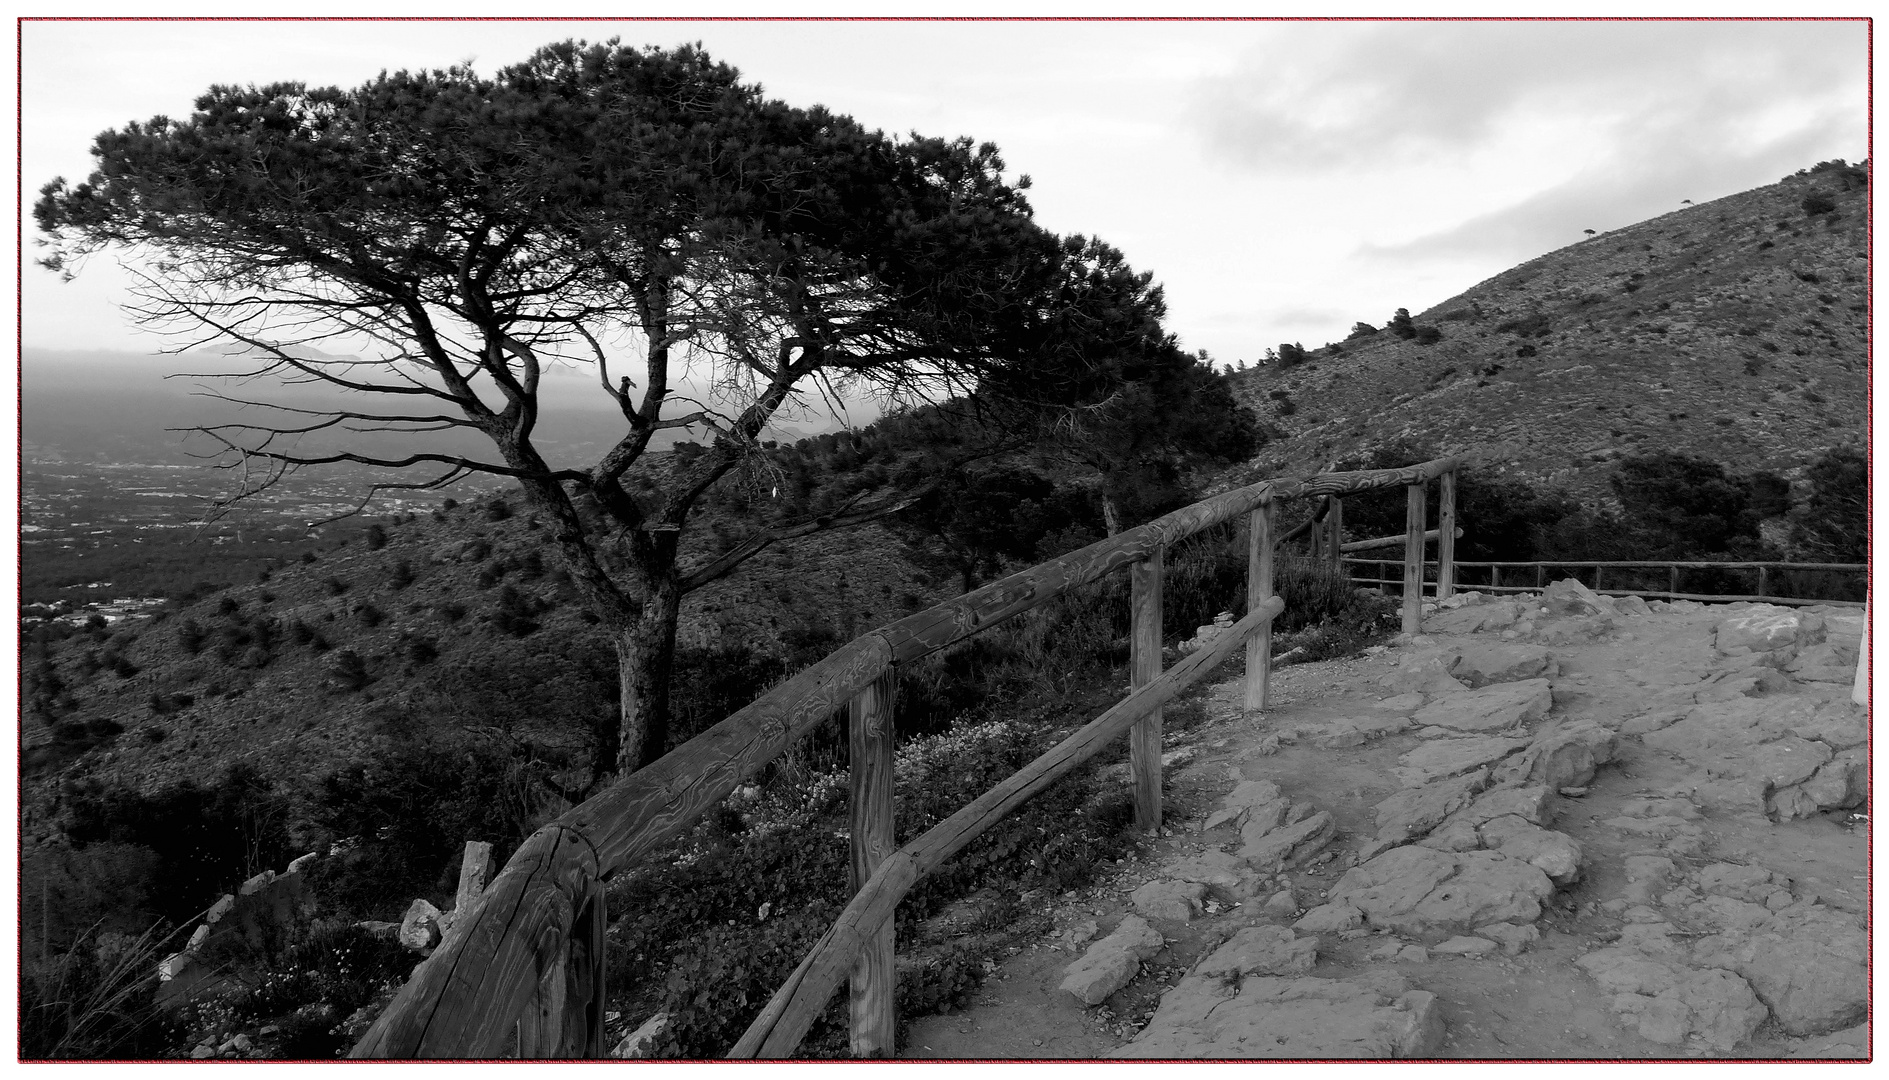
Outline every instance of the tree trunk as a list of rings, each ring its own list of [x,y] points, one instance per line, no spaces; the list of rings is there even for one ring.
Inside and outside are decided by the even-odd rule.
[[[1119,508],[1113,497],[1108,493],[1106,480],[1101,490],[1101,502],[1106,532],[1111,537],[1118,535],[1122,530],[1122,525]]]
[[[625,776],[655,761],[665,752],[670,728],[670,682],[673,669],[680,595],[673,573],[658,579],[636,623],[615,635],[619,664],[620,710],[616,758],[618,776]]]

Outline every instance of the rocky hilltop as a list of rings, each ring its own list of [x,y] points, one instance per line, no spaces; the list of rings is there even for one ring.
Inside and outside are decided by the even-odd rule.
[[[1714,458],[1736,471],[1771,469],[1795,480],[1803,466],[1831,447],[1863,441],[1867,414],[1868,196],[1866,167],[1828,163],[1765,187],[1683,209],[1554,251],[1497,275],[1412,318],[1407,328],[1388,327],[1234,375],[1238,394],[1284,435],[1228,481],[1312,470],[1399,437],[1415,438],[1445,452],[1476,450],[1499,472],[1566,488],[1582,497],[1605,497],[1611,462],[1628,455],[1670,450]]]

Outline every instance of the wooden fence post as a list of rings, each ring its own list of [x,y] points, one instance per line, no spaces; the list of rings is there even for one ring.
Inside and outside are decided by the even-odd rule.
[[[1758,574],[1757,595],[1762,596],[1767,595],[1767,567],[1760,565],[1758,568]]]
[[[1675,564],[1669,566],[1669,598],[1676,595],[1679,590],[1679,567]]]
[[[1491,577],[1490,588],[1493,593],[1500,587],[1500,567],[1496,566],[1490,566]]]
[[[1336,570],[1342,567],[1343,524],[1343,500],[1336,495],[1332,496],[1325,523],[1328,554],[1332,568]],[[1265,632],[1270,633],[1270,628]]]
[[[1596,564],[1596,579],[1594,587],[1594,591],[1598,593],[1603,589],[1603,579],[1604,567]]]
[[[1247,591],[1247,611],[1251,611],[1274,593],[1273,533],[1274,503],[1269,501],[1249,513],[1249,549]],[[1271,623],[1247,639],[1245,650],[1246,665],[1243,692],[1243,710],[1248,713],[1263,711],[1268,705],[1270,671]]]
[[[1436,592],[1438,600],[1448,599],[1455,594],[1455,491],[1456,473],[1453,469],[1440,475],[1439,503],[1437,533],[1438,573]]]
[[[896,686],[895,668],[888,671],[851,700],[849,722],[851,818],[850,865],[852,890],[856,893],[897,846],[894,831],[894,754],[893,703]],[[861,951],[850,976],[850,1049],[856,1058],[889,1057],[893,1054],[896,1025],[894,921],[888,920]]]
[[[1425,487],[1421,482],[1407,486],[1407,526],[1404,568],[1404,584],[1402,630],[1407,636],[1421,633],[1421,621],[1426,503]]]
[[[1163,549],[1158,548],[1145,559],[1131,565],[1131,690],[1151,683],[1161,674]],[[1130,730],[1130,764],[1137,828],[1152,832],[1161,824],[1161,781],[1162,711],[1157,709]]]

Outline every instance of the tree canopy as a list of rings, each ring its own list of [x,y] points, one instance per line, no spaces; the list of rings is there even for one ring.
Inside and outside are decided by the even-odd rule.
[[[386,74],[351,90],[291,83],[210,87],[185,120],[159,116],[96,137],[97,172],[80,184],[46,184],[33,211],[50,247],[44,265],[69,272],[108,248],[127,255],[142,280],[132,310],[184,349],[214,343],[256,358],[228,395],[260,416],[200,428],[244,478],[240,497],[299,467],[348,461],[398,471],[382,487],[435,487],[476,472],[514,478],[551,523],[555,546],[586,601],[617,636],[623,685],[619,767],[629,770],[661,754],[667,720],[667,680],[680,596],[733,568],[775,536],[861,519],[882,506],[761,531],[685,567],[680,540],[692,508],[723,476],[762,460],[758,441],[772,418],[803,403],[871,393],[894,405],[961,394],[1035,414],[1105,401],[1171,359],[1159,289],[1102,242],[1043,231],[994,146],[962,138],[890,137],[830,111],[775,102],[697,47],[636,49],[615,42],[554,44],[488,77],[465,67]],[[586,369],[623,419],[622,435],[592,461],[553,461],[539,444],[543,378],[563,365]],[[705,441],[705,450],[629,481],[659,433],[679,428]],[[267,390],[306,382],[346,393],[347,405],[309,407]],[[371,431],[412,438],[406,454],[366,454],[358,437]]]

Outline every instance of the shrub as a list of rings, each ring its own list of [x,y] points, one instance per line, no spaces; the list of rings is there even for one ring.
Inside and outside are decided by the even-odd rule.
[[[1360,321],[1354,324],[1347,336],[1347,341],[1378,334],[1378,328],[1371,324]]]
[[[326,592],[330,595],[339,595],[345,592],[350,587],[348,581],[332,575],[325,578],[322,583]]]
[[[1866,562],[1868,551],[1868,461],[1858,449],[1840,446],[1826,452],[1808,468],[1806,477],[1811,487],[1811,493],[1804,506],[1793,514],[1791,537],[1793,543],[1813,555],[1819,561],[1848,562]]]
[[[1535,312],[1530,314],[1498,323],[1493,329],[1499,333],[1511,333],[1519,337],[1525,338],[1546,336],[1552,328],[1552,322],[1545,313]]]
[[[84,847],[105,842],[143,847],[155,853],[159,864],[152,879],[163,887],[151,889],[146,902],[151,914],[175,924],[195,917],[221,893],[266,868],[281,868],[294,853],[288,837],[289,802],[262,775],[248,765],[234,764],[208,784],[191,780],[150,794],[94,780],[71,781],[61,788],[62,818],[71,841]]]
[[[415,572],[410,562],[405,559],[400,559],[391,567],[389,575],[389,585],[396,590],[401,590],[411,585],[416,578]]]
[[[319,896],[358,917],[397,918],[414,896],[451,897],[465,842],[476,838],[494,843],[493,865],[501,866],[518,844],[545,817],[563,807],[543,782],[553,769],[530,745],[494,732],[442,732],[418,734],[397,730],[377,741],[370,756],[319,779],[308,796],[306,826],[312,835],[342,850],[313,864],[309,885]]]
[[[193,619],[187,618],[178,626],[177,633],[179,643],[187,653],[194,655],[200,652],[207,638],[207,631]]]
[[[1442,339],[1442,333],[1436,326],[1425,325],[1416,328],[1415,332],[1412,336],[1417,344],[1426,346],[1433,344]]]
[[[1409,339],[1416,336],[1416,331],[1408,310],[1404,308],[1398,308],[1390,322],[1386,325],[1385,330],[1400,338]]]
[[[1821,191],[1812,190],[1803,200],[1801,204],[1803,211],[1809,216],[1830,213],[1837,209],[1837,204],[1829,195]]]
[[[353,650],[344,649],[336,655],[328,670],[332,682],[342,690],[352,692],[364,689],[372,679],[362,657]]]
[[[385,527],[379,523],[374,523],[369,525],[364,534],[365,543],[369,550],[379,550],[387,544],[388,536]]]
[[[513,513],[512,509],[502,497],[497,497],[487,504],[484,511],[485,520],[495,522],[509,519]]]

